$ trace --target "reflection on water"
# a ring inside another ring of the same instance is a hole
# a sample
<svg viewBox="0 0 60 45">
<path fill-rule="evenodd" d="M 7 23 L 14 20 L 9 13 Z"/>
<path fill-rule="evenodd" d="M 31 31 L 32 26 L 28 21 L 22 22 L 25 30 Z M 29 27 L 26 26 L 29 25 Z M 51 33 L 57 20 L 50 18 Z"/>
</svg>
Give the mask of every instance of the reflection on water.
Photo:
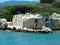
<svg viewBox="0 0 60 45">
<path fill-rule="evenodd" d="M 60 45 L 60 32 L 56 33 L 58 32 L 46 34 L 43 34 L 39 33 L 41 34 L 31 33 L 27 33 L 15 32 L 8 32 L 0 31 L 0 44 L 3 45 Z"/>
</svg>

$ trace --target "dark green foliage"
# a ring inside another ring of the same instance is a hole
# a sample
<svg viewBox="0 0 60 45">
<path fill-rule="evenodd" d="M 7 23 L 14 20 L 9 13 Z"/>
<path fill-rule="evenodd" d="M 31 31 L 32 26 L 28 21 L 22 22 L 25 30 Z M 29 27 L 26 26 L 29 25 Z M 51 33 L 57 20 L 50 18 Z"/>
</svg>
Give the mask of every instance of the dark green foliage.
<svg viewBox="0 0 60 45">
<path fill-rule="evenodd" d="M 44 14 L 48 13 L 48 15 L 52 15 L 55 11 L 55 13 L 59 13 L 60 15 L 60 11 L 57 10 L 52 8 L 51 9 L 49 8 L 43 8 L 45 9 L 40 9 L 33 13 L 42 14 L 43 17 L 44 13 L 46 13 Z"/>
<path fill-rule="evenodd" d="M 15 5 L 17 6 L 5 7 L 6 11 L 10 11 L 8 12 L 14 15 L 17 11 L 19 11 L 23 12 L 23 14 L 27 12 L 32 12 L 33 9 L 37 7 L 36 6 L 28 5 Z"/>
<path fill-rule="evenodd" d="M 40 0 L 42 4 L 43 3 L 51 3 L 55 0 Z"/>
<path fill-rule="evenodd" d="M 58 2 L 54 3 L 53 4 L 52 6 L 56 8 L 60 8 L 60 2 L 56 3 Z"/>
<path fill-rule="evenodd" d="M 35 7 L 36 8 L 38 7 L 31 5 L 16 5 L 14 6 L 9 6 L 5 7 L 4 17 L 3 15 L 3 17 L 7 19 L 9 21 L 11 21 L 13 16 L 13 15 L 18 14 L 15 12 L 20 11 L 22 12 L 20 13 L 24 13 L 22 14 L 29 12 L 31 13 Z"/>
<path fill-rule="evenodd" d="M 51 15 L 55 12 L 60 14 L 60 10 L 58 11 L 57 9 L 49 8 L 39 8 L 38 6 L 28 5 L 17 5 L 13 6 L 8 6 L 3 9 L 5 9 L 4 14 L 5 15 L 0 16 L 0 18 L 5 18 L 9 21 L 12 21 L 13 15 L 15 15 L 16 11 L 20 10 L 20 11 L 25 12 L 29 12 L 35 14 L 42 14 L 42 16 L 49 15 Z M 17 9 L 18 9 L 19 10 L 17 10 Z"/>
</svg>

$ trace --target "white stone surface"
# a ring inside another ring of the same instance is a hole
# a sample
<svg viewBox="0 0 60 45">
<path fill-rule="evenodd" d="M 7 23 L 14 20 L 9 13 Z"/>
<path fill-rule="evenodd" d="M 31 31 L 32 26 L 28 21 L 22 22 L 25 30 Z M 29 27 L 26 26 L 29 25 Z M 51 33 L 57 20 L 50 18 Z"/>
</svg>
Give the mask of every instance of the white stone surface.
<svg viewBox="0 0 60 45">
<path fill-rule="evenodd" d="M 30 28 L 35 28 L 35 24 L 36 25 L 34 21 L 37 19 L 38 19 L 38 21 L 37 28 L 41 28 L 42 26 L 42 20 L 41 22 L 42 16 L 39 16 L 39 14 L 33 15 L 35 14 L 25 13 L 27 14 L 22 15 L 24 14 L 15 15 L 13 16 L 13 20 L 12 21 L 13 25 L 11 26 L 17 26 L 22 27 L 20 26 Z"/>
<path fill-rule="evenodd" d="M 0 28 L 2 29 L 7 28 L 7 20 L 3 18 L 1 19 L 0 20 Z"/>
<path fill-rule="evenodd" d="M 51 17 L 54 19 L 59 20 L 60 20 L 60 14 L 54 13 L 53 13 Z"/>
<path fill-rule="evenodd" d="M 25 27 L 30 29 L 34 29 L 34 28 L 41 29 L 43 25 L 44 26 L 45 25 L 45 21 L 44 21 L 45 19 L 42 19 L 42 16 L 40 14 L 31 14 L 31 13 L 26 13 L 26 14 L 18 14 L 18 15 L 15 15 L 13 16 L 12 25 L 11 25 L 12 27 L 16 27 L 16 29 L 19 29 L 20 28 L 20 29 Z M 57 13 L 53 13 L 52 16 L 50 18 L 52 18 L 57 27 L 59 27 L 60 24 L 60 14 L 57 14 Z M 37 26 L 36 26 L 36 22 L 35 21 L 36 19 L 39 21 L 37 22 Z M 48 21 L 47 23 L 49 23 Z M 11 23 L 10 23 L 11 24 Z M 9 26 L 10 26 L 10 25 Z"/>
<path fill-rule="evenodd" d="M 51 16 L 58 28 L 60 28 L 60 14 L 54 13 L 53 12 L 52 16 Z"/>
<path fill-rule="evenodd" d="M 42 26 L 42 30 L 40 31 L 44 31 L 49 32 L 47 31 L 51 32 L 53 31 L 49 28 L 44 26 Z"/>
</svg>

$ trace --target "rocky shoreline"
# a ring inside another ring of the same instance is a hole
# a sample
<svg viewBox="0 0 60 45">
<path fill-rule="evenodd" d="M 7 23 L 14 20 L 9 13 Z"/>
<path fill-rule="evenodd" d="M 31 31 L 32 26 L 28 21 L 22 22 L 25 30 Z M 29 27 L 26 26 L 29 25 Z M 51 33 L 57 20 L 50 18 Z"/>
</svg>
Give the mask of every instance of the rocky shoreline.
<svg viewBox="0 0 60 45">
<path fill-rule="evenodd" d="M 29 13 L 25 13 L 27 14 L 22 15 L 24 14 L 14 15 L 13 18 L 12 22 L 8 22 L 7 19 L 2 18 L 1 20 L 0 18 L 0 29 L 7 31 L 11 32 L 9 31 L 13 32 L 11 31 L 19 32 L 23 32 L 36 33 L 49 33 L 53 31 L 52 29 L 60 29 L 60 18 L 59 14 L 54 13 L 52 16 L 47 16 L 43 17 L 39 14 L 34 15 Z"/>
</svg>

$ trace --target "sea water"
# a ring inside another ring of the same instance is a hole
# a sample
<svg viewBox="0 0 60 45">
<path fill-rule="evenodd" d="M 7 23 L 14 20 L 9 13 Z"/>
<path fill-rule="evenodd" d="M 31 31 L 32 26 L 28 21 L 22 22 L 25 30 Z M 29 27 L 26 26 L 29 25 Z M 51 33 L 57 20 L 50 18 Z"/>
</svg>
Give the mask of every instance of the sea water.
<svg viewBox="0 0 60 45">
<path fill-rule="evenodd" d="M 16 32 L 10 32 L 0 31 L 0 45 L 60 45 L 60 32 L 59 31 L 52 33 L 47 34 L 39 33 L 28 33 Z"/>
</svg>

